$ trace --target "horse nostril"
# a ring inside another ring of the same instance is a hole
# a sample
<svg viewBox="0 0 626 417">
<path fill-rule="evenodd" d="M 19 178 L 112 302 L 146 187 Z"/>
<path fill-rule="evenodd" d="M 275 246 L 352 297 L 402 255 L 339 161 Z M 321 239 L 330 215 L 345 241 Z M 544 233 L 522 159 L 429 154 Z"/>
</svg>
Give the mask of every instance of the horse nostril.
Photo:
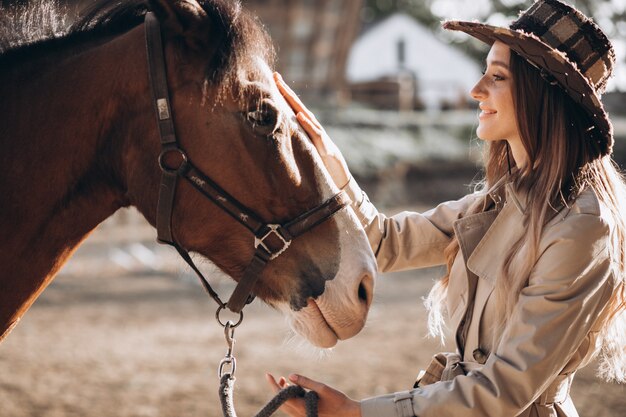
<svg viewBox="0 0 626 417">
<path fill-rule="evenodd" d="M 357 292 L 359 302 L 362 302 L 365 307 L 369 308 L 371 302 L 372 302 L 374 286 L 374 279 L 372 275 L 367 273 L 363 275 L 363 276 L 359 284 Z"/>
<path fill-rule="evenodd" d="M 369 301 L 368 300 L 368 294 L 366 286 L 365 286 L 362 281 L 359 285 L 358 290 L 358 295 L 359 299 L 365 302 Z"/>
<path fill-rule="evenodd" d="M 371 274 L 367 273 L 362 276 L 357 291 L 358 301 L 362 303 L 365 308 L 369 308 L 373 298 L 374 284 L 374 278 Z"/>
</svg>

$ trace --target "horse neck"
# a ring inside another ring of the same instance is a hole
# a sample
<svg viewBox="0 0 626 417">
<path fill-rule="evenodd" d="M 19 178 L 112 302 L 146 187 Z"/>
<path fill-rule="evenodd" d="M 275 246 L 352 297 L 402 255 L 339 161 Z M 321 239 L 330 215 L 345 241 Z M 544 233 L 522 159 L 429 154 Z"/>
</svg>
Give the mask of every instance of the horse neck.
<svg viewBox="0 0 626 417">
<path fill-rule="evenodd" d="M 4 231 L 0 244 L 0 263 L 3 267 L 0 277 L 0 340 L 31 304 L 90 231 L 119 208 L 128 204 L 125 197 L 123 170 L 123 156 L 133 120 L 143 113 L 151 114 L 147 80 L 142 27 L 138 27 L 110 41 L 96 45 L 81 44 L 55 51 L 0 72 L 0 142 L 3 150 L 0 154 L 0 165 L 3 171 L 0 181 L 0 193 L 4 201 L 0 205 L 0 230 Z"/>
</svg>

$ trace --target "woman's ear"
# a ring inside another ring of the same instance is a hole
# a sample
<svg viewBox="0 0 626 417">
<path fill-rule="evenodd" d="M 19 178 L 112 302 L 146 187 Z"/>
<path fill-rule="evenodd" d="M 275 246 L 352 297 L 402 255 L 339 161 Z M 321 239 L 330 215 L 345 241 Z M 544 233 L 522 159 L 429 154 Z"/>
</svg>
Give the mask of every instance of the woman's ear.
<svg viewBox="0 0 626 417">
<path fill-rule="evenodd" d="M 164 29 L 166 37 L 168 33 L 175 36 L 184 36 L 190 47 L 197 48 L 203 46 L 208 41 L 209 31 L 206 26 L 209 20 L 206 12 L 196 0 L 149 0 L 149 4 L 151 9 L 156 15 Z"/>
</svg>

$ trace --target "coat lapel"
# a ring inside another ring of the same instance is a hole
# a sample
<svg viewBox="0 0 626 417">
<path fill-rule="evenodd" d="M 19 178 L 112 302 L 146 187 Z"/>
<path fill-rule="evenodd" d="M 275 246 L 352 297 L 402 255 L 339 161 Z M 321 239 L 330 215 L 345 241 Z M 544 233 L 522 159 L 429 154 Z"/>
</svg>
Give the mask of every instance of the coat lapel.
<svg viewBox="0 0 626 417">
<path fill-rule="evenodd" d="M 456 280 L 456 285 L 463 285 L 460 289 L 461 298 L 465 300 L 463 308 L 458 308 L 451 320 L 457 327 L 456 335 L 457 347 L 462 354 L 465 350 L 470 324 L 473 320 L 481 320 L 481 317 L 472 317 L 474 311 L 484 312 L 485 304 L 494 288 L 510 247 L 525 233 L 524 224 L 525 196 L 514 192 L 511 184 L 502 182 L 495 186 L 486 194 L 484 203 L 483 210 L 495 205 L 494 209 L 467 216 L 458 220 L 454 224 L 455 233 L 459 242 L 460 252 L 466 271 L 466 279 Z M 503 194 L 506 194 L 506 204 L 500 209 Z M 480 279 L 481 297 L 477 298 L 477 290 Z M 475 305 L 477 301 L 480 305 Z"/>
<path fill-rule="evenodd" d="M 486 280 L 493 287 L 497 278 L 500 273 L 510 249 L 521 237 L 525 231 L 524 213 L 526 206 L 526 199 L 524 194 L 514 191 L 511 182 L 505 185 L 507 202 L 466 261 L 467 268 L 476 275 Z"/>
<path fill-rule="evenodd" d="M 471 319 L 479 278 L 468 266 L 468 260 L 483 237 L 498 215 L 498 211 L 492 210 L 467 216 L 457 220 L 454 224 L 455 233 L 460 246 L 460 256 L 462 256 L 466 274 L 464 274 L 467 279 L 461 279 L 457 281 L 458 285 L 463 285 L 460 289 L 464 301 L 463 308 L 458 308 L 454 315 L 456 327 L 455 337 L 459 353 L 464 352 L 464 348 L 467 339 L 469 326 Z"/>
</svg>

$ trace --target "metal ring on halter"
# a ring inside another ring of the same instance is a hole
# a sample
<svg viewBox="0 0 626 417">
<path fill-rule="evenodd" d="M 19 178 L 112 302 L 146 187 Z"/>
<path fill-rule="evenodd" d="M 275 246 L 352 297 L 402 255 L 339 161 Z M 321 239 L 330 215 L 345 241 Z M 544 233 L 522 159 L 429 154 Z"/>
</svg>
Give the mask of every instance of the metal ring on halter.
<svg viewBox="0 0 626 417">
<path fill-rule="evenodd" d="M 163 149 L 158 158 L 158 162 L 160 167 L 163 172 L 171 174 L 183 174 L 188 166 L 188 158 L 185 152 L 176 146 L 170 146 Z M 164 156 L 170 153 L 177 153 L 181 156 L 181 161 L 179 166 L 175 168 L 170 167 L 165 164 Z"/>
<path fill-rule="evenodd" d="M 228 320 L 225 324 L 221 321 L 220 316 L 221 311 L 225 309 L 227 307 L 225 306 L 219 306 L 216 312 L 215 316 L 217 321 L 222 327 L 226 327 L 229 322 L 231 323 L 230 328 L 235 328 L 239 326 L 242 322 L 243 318 L 243 311 L 241 311 L 237 314 L 239 314 L 239 318 L 237 322 L 233 324 L 232 325 L 232 321 Z"/>
</svg>

